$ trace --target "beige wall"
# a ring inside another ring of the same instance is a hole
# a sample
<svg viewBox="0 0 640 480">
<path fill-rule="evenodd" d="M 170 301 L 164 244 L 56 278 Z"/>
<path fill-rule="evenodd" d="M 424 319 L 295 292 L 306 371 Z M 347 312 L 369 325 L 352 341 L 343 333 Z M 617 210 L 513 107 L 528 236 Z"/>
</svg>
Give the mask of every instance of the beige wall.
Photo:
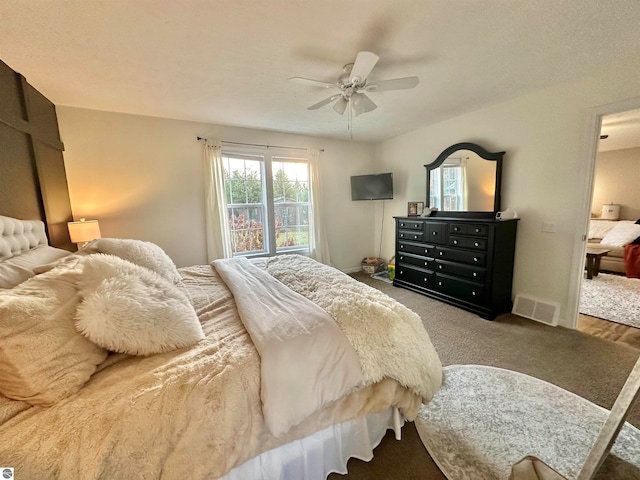
<svg viewBox="0 0 640 480">
<path fill-rule="evenodd" d="M 636 220 L 640 219 L 640 148 L 628 149 L 609 151 L 599 153 L 596 160 L 593 200 L 591 210 L 592 214 L 600 217 L 602 204 L 621 204 L 620 219 Z"/>
<path fill-rule="evenodd" d="M 586 233 L 591 202 L 591 167 L 597 141 L 597 115 L 640 107 L 640 66 L 630 65 L 624 74 L 585 79 L 524 96 L 408 133 L 375 146 L 256 130 L 60 107 L 58 111 L 74 215 L 100 219 L 105 236 L 140 238 L 160 243 L 180 266 L 205 262 L 203 191 L 200 145 L 195 140 L 196 135 L 246 142 L 324 148 L 321 170 L 328 221 L 329 247 L 336 267 L 345 270 L 357 269 L 363 255 L 376 255 L 381 247 L 383 257 L 390 258 L 394 250 L 393 215 L 406 215 L 407 201 L 424 201 L 426 188 L 424 164 L 432 162 L 445 147 L 462 141 L 475 142 L 492 151 L 506 151 L 503 173 L 502 208 L 513 208 L 520 214 L 513 291 L 561 304 L 560 325 L 573 326 L 584 259 L 582 235 Z M 390 171 L 394 173 L 394 200 L 385 202 L 354 202 L 350 201 L 349 175 Z M 556 233 L 542 233 L 542 222 L 556 223 Z"/>
<path fill-rule="evenodd" d="M 362 258 L 376 254 L 380 237 L 373 234 L 374 215 L 377 202 L 352 202 L 350 194 L 350 175 L 372 173 L 373 147 L 365 144 L 183 121 L 96 111 L 61 106 L 57 108 L 72 207 L 75 218 L 83 217 L 99 220 L 103 236 L 147 240 L 159 244 L 181 266 L 207 263 L 204 233 L 204 192 L 201 145 L 195 137 L 215 138 L 230 141 L 324 149 L 320 169 L 323 184 L 328 240 L 333 263 L 342 270 L 358 269 Z"/>
<path fill-rule="evenodd" d="M 630 99 L 633 109 L 640 103 L 640 69 L 631 67 L 622 76 L 613 72 L 605 77 L 587 79 L 568 85 L 559 86 L 515 99 L 406 134 L 384 142 L 378 147 L 377 156 L 382 165 L 393 166 L 400 182 L 396 197 L 389 205 L 386 212 L 383 255 L 392 255 L 394 230 L 388 217 L 404 213 L 407 202 L 425 198 L 425 180 L 423 164 L 432 162 L 447 146 L 464 141 L 478 143 L 490 151 L 506 151 L 503 170 L 502 209 L 513 208 L 521 217 L 518 228 L 513 292 L 561 304 L 560 325 L 574 326 L 579 286 L 582 276 L 584 248 L 581 237 L 586 232 L 591 202 L 591 170 L 588 165 L 595 155 L 596 137 L 600 130 L 593 123 L 597 113 L 617 108 L 612 103 Z M 553 233 L 542 232 L 543 221 L 555 223 L 557 231 Z M 402 164 L 396 163 L 398 158 L 403 158 Z"/>
</svg>

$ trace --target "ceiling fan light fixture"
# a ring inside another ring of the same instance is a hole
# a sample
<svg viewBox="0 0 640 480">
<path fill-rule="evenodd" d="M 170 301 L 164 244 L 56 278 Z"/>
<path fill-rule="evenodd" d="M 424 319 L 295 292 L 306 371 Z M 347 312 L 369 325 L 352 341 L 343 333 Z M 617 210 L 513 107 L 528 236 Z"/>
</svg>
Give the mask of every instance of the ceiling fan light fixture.
<svg viewBox="0 0 640 480">
<path fill-rule="evenodd" d="M 348 100 L 343 97 L 342 97 L 334 104 L 333 108 L 338 114 L 343 115 L 346 109 L 348 104 Z"/>
<path fill-rule="evenodd" d="M 352 108 L 353 112 L 356 116 L 373 110 L 378 107 L 372 102 L 368 96 L 362 93 L 355 93 L 351 96 Z"/>
</svg>

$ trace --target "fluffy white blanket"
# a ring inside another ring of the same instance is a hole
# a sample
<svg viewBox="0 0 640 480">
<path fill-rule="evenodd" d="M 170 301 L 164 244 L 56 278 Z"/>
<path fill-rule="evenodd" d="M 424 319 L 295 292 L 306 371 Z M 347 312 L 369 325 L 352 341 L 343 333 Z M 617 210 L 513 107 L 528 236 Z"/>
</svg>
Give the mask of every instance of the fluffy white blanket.
<svg viewBox="0 0 640 480">
<path fill-rule="evenodd" d="M 440 387 L 442 382 L 441 363 L 419 316 L 393 299 L 337 270 L 300 255 L 275 256 L 266 261 L 266 268 L 269 273 L 290 288 L 323 308 L 332 315 L 355 349 L 359 357 L 366 384 L 376 383 L 386 377 L 393 379 L 423 398 L 423 402 L 428 402 Z"/>
</svg>

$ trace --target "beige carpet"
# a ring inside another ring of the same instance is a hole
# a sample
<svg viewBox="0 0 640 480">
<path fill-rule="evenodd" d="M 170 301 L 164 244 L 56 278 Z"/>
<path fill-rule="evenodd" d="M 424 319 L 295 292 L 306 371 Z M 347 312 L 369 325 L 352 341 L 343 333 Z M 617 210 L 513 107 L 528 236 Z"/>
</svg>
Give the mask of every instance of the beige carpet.
<svg viewBox="0 0 640 480">
<path fill-rule="evenodd" d="M 521 372 L 554 384 L 607 409 L 611 408 L 622 386 L 638 357 L 640 350 L 593 337 L 584 333 L 559 327 L 552 327 L 509 314 L 500 316 L 494 321 L 483 320 L 476 315 L 407 290 L 394 287 L 384 282 L 372 279 L 367 274 L 359 273 L 353 276 L 391 296 L 419 314 L 444 365 L 463 364 L 488 365 Z M 374 459 L 369 463 L 351 459 L 348 464 L 349 472 L 346 476 L 333 474 L 328 477 L 332 480 L 344 479 L 369 480 L 445 479 L 420 441 L 413 422 L 403 427 L 403 440 L 395 441 L 392 434 L 388 434 L 374 453 Z M 640 401 L 632 407 L 628 420 L 633 425 L 640 427 Z"/>
</svg>

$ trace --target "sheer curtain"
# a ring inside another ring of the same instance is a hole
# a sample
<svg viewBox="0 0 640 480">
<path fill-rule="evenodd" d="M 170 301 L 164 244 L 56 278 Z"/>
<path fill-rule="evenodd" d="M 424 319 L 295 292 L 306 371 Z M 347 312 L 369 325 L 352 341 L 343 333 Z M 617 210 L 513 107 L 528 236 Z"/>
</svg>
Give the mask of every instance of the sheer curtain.
<svg viewBox="0 0 640 480">
<path fill-rule="evenodd" d="M 324 226 L 324 212 L 321 199 L 321 195 L 322 191 L 319 171 L 320 155 L 320 150 L 309 150 L 310 192 L 311 208 L 312 220 L 309 227 L 309 249 L 311 258 L 330 266 L 331 262 Z"/>
<path fill-rule="evenodd" d="M 219 141 L 203 141 L 203 159 L 205 174 L 205 187 L 206 241 L 208 261 L 223 258 L 229 258 L 233 256 L 229 230 L 224 184 L 224 170 L 221 152 L 221 145 Z"/>
</svg>

